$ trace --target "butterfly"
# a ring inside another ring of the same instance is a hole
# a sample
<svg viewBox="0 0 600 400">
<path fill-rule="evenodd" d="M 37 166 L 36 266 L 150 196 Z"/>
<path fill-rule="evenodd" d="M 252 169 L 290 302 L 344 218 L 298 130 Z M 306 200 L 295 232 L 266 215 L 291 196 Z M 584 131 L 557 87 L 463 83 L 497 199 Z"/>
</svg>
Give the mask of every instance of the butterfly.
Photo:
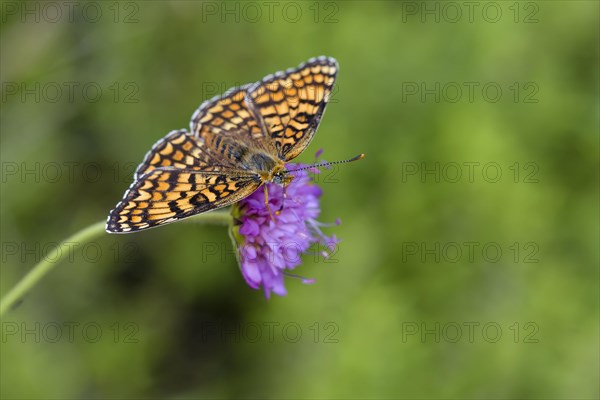
<svg viewBox="0 0 600 400">
<path fill-rule="evenodd" d="M 285 163 L 297 157 L 309 145 L 315 134 L 334 86 L 339 67 L 335 58 L 322 56 L 311 59 L 297 67 L 274 73 L 257 82 L 230 89 L 222 95 L 203 102 L 192 117 L 189 133 L 186 129 L 172 131 L 154 145 L 135 172 L 133 182 L 121 200 L 109 214 L 105 230 L 110 233 L 130 233 L 162 225 L 233 204 L 247 197 L 268 181 L 285 185 L 294 178 L 285 168 Z"/>
</svg>

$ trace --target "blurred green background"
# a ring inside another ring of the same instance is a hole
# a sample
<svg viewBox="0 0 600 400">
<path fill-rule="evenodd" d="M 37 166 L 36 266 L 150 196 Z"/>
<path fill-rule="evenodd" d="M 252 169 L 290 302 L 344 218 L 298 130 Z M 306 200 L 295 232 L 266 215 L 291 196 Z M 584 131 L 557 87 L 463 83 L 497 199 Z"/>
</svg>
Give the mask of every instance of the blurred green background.
<svg viewBox="0 0 600 400">
<path fill-rule="evenodd" d="M 313 143 L 297 161 L 309 162 L 320 147 L 329 161 L 365 152 L 367 158 L 324 175 L 321 221 L 343 220 L 340 226 L 325 229 L 343 239 L 331 263 L 308 256 L 295 272 L 318 280 L 313 286 L 287 279 L 288 296 L 269 299 L 247 287 L 232 256 L 226 228 L 180 223 L 133 235 L 101 237 L 88 246 L 75 242 L 72 257 L 59 265 L 2 320 L 0 396 L 8 398 L 599 398 L 599 209 L 598 186 L 599 158 L 599 4 L 591 1 L 505 2 L 229 2 L 2 2 L 1 53 L 2 262 L 1 289 L 4 295 L 49 249 L 83 227 L 104 219 L 129 185 L 133 170 L 153 143 L 173 129 L 185 128 L 196 106 L 209 97 L 322 54 L 335 57 L 341 63 L 336 90 Z"/>
</svg>

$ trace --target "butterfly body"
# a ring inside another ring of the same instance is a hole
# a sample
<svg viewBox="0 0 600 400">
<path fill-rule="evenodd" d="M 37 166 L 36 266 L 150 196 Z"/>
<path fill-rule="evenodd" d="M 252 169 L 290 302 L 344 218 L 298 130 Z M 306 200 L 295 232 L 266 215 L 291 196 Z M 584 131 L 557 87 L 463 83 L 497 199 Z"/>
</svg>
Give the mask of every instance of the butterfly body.
<svg viewBox="0 0 600 400">
<path fill-rule="evenodd" d="M 136 171 L 134 181 L 121 200 L 108 216 L 106 230 L 110 233 L 128 233 L 161 225 L 232 204 L 248 196 L 266 182 L 289 183 L 293 178 L 285 169 L 285 164 L 303 151 L 313 138 L 333 88 L 338 69 L 336 59 L 318 56 L 295 68 L 269 75 L 258 82 L 231 89 L 224 94 L 204 102 L 193 115 L 189 132 L 185 130 L 172 131 L 154 145 Z"/>
</svg>

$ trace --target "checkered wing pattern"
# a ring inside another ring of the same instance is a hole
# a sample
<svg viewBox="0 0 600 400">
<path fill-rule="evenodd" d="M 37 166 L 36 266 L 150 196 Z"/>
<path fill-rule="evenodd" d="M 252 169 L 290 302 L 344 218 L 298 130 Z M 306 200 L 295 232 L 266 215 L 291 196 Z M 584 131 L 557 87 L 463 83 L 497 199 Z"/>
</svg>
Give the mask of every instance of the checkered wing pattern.
<svg viewBox="0 0 600 400">
<path fill-rule="evenodd" d="M 276 150 L 280 159 L 288 161 L 300 154 L 308 145 L 314 136 L 331 94 L 339 67 L 335 59 L 328 57 L 314 58 L 294 69 L 290 69 L 270 75 L 248 88 L 246 99 L 249 108 Z"/>
<path fill-rule="evenodd" d="M 128 233 L 168 223 L 203 212 L 223 207 L 238 201 L 249 195 L 260 186 L 261 182 L 257 175 L 232 167 L 227 162 L 215 163 L 213 159 L 215 156 L 204 148 L 204 142 L 183 130 L 171 132 L 154 146 L 136 172 L 134 181 L 122 199 L 110 213 L 107 221 L 106 230 L 112 233 Z"/>
<path fill-rule="evenodd" d="M 338 68 L 337 61 L 328 57 L 317 57 L 295 68 L 269 75 L 259 82 L 232 89 L 223 95 L 204 102 L 194 114 L 191 123 L 191 133 L 184 130 L 173 131 L 154 145 L 136 171 L 134 181 L 121 200 L 108 216 L 106 231 L 113 233 L 124 233 L 142 230 L 229 205 L 247 197 L 271 177 L 275 168 L 283 169 L 285 161 L 291 160 L 303 151 L 313 138 L 333 88 Z"/>
<path fill-rule="evenodd" d="M 266 142 L 265 134 L 254 117 L 246 102 L 247 91 L 252 86 L 250 84 L 228 90 L 224 95 L 215 97 L 202 103 L 192 117 L 191 124 L 191 131 L 193 135 L 204 140 L 208 146 L 218 149 L 224 141 L 236 141 L 251 145 L 256 148 L 269 151 L 270 147 Z"/>
</svg>

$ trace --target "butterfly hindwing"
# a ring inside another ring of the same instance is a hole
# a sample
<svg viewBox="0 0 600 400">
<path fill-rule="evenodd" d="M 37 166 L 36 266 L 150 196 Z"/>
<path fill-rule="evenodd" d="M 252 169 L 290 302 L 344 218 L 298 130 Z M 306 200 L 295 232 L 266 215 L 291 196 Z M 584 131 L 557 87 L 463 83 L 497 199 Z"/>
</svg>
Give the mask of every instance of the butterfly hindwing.
<svg viewBox="0 0 600 400">
<path fill-rule="evenodd" d="M 258 124 L 258 122 L 253 116 L 246 103 L 247 90 L 252 85 L 248 84 L 243 86 L 230 89 L 224 94 L 203 102 L 193 115 L 190 125 L 192 134 L 204 140 L 207 145 L 217 149 L 221 144 L 223 140 L 231 140 L 254 144 L 257 148 L 267 149 L 264 132 Z"/>
<path fill-rule="evenodd" d="M 134 179 L 137 179 L 143 175 L 157 168 L 164 167 L 173 167 L 183 169 L 200 169 L 204 167 L 208 167 L 212 161 L 207 149 L 203 141 L 191 135 L 185 130 L 176 130 L 170 132 L 163 138 L 158 141 L 146 155 L 143 161 L 138 167 L 134 175 Z"/>
</svg>

